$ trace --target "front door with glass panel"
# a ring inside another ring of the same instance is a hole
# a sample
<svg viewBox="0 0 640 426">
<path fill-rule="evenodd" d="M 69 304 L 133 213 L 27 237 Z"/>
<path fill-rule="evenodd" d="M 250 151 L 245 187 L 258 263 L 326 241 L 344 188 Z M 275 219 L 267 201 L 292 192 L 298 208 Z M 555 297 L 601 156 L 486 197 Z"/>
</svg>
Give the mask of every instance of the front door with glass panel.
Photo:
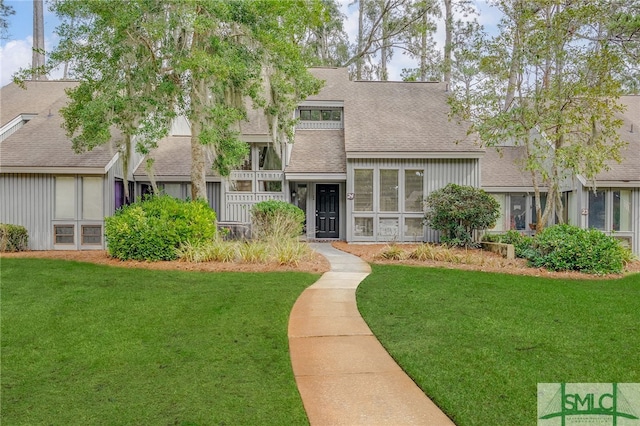
<svg viewBox="0 0 640 426">
<path fill-rule="evenodd" d="M 316 189 L 316 238 L 339 238 L 339 184 L 317 184 Z"/>
</svg>

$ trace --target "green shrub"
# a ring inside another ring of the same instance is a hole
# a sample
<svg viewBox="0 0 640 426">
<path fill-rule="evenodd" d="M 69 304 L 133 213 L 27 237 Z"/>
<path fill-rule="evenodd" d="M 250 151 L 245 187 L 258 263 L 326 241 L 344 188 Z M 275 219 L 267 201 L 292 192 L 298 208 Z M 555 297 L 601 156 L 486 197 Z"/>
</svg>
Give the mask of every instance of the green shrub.
<svg viewBox="0 0 640 426">
<path fill-rule="evenodd" d="M 281 240 L 277 242 L 274 241 L 271 247 L 273 251 L 273 260 L 281 265 L 290 265 L 297 266 L 299 262 L 309 257 L 312 252 L 307 244 L 294 239 L 287 239 L 285 240 Z"/>
<path fill-rule="evenodd" d="M 28 231 L 24 226 L 8 224 L 0 224 L 0 252 L 13 252 L 28 250 Z"/>
<path fill-rule="evenodd" d="M 305 216 L 303 211 L 299 208 L 287 202 L 274 200 L 270 200 L 257 203 L 251 208 L 252 226 L 252 238 L 260 240 L 277 240 L 294 238 L 300 235 L 304 224 Z"/>
<path fill-rule="evenodd" d="M 555 271 L 571 270 L 594 274 L 623 273 L 626 263 L 631 257 L 629 250 L 623 247 L 615 238 L 608 236 L 596 229 L 583 229 L 569 225 L 555 225 L 544 230 L 536 235 L 534 245 L 538 255 L 530 260 L 533 266 L 542 267 Z"/>
<path fill-rule="evenodd" d="M 443 232 L 441 239 L 443 243 L 453 246 L 472 246 L 472 234 L 474 230 L 486 229 L 494 226 L 499 214 L 499 203 L 483 190 L 469 186 L 462 186 L 454 184 L 449 184 L 443 188 L 432 192 L 425 200 L 426 211 L 425 216 L 425 222 L 432 228 Z"/>
<path fill-rule="evenodd" d="M 149 261 L 166 260 L 172 260 L 178 257 L 177 249 L 182 245 L 188 242 L 194 244 L 212 240 L 216 235 L 216 214 L 204 201 L 195 201 L 185 202 L 166 195 L 149 198 L 125 207 L 117 211 L 115 215 L 106 219 L 105 233 L 108 246 L 109 255 L 122 260 L 145 260 Z"/>
<path fill-rule="evenodd" d="M 496 242 L 506 244 L 511 244 L 514 246 L 515 256 L 519 258 L 530 259 L 537 256 L 537 251 L 533 248 L 534 238 L 530 236 L 524 235 L 515 230 L 510 230 L 504 234 L 490 234 L 483 236 L 483 241 L 492 242 Z"/>
</svg>

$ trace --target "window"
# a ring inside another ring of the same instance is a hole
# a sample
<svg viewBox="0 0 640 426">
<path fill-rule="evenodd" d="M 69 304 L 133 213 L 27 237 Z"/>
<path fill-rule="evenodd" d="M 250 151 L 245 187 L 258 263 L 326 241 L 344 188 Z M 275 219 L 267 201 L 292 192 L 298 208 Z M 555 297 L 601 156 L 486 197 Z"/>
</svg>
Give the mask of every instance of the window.
<svg viewBox="0 0 640 426">
<path fill-rule="evenodd" d="M 512 194 L 510 197 L 510 229 L 515 230 L 526 230 L 526 195 L 522 194 Z"/>
<path fill-rule="evenodd" d="M 399 222 L 398 218 L 379 218 L 378 227 L 378 234 L 383 237 L 394 238 L 399 238 L 399 227 L 398 229 Z"/>
<path fill-rule="evenodd" d="M 55 219 L 75 219 L 75 177 L 55 177 Z"/>
<path fill-rule="evenodd" d="M 405 201 L 404 209 L 408 212 L 422 212 L 423 187 L 424 172 L 421 170 L 405 170 Z"/>
<path fill-rule="evenodd" d="M 354 211 L 373 211 L 373 169 L 354 169 L 354 189 L 355 193 L 354 198 Z"/>
<path fill-rule="evenodd" d="M 595 192 L 591 191 L 589 193 L 589 204 L 588 211 L 589 221 L 588 219 L 589 228 L 593 228 L 601 230 L 605 230 L 606 206 L 606 191 L 599 191 Z"/>
<path fill-rule="evenodd" d="M 82 225 L 81 228 L 81 241 L 83 245 L 101 245 L 102 241 L 102 225 Z"/>
<path fill-rule="evenodd" d="M 341 121 L 342 115 L 341 110 L 337 109 L 300 109 L 299 116 L 301 121 Z"/>
<path fill-rule="evenodd" d="M 54 244 L 74 244 L 74 225 L 54 225 Z"/>
<path fill-rule="evenodd" d="M 281 160 L 276 151 L 272 145 L 265 146 L 261 146 L 259 149 L 259 170 L 282 170 L 282 164 Z"/>
<path fill-rule="evenodd" d="M 497 231 L 505 231 L 504 215 L 505 209 L 505 194 L 489 194 L 499 203 L 499 216 L 494 227 L 490 230 Z"/>
<path fill-rule="evenodd" d="M 382 169 L 380 172 L 380 211 L 387 212 L 394 212 L 398 211 L 398 169 Z"/>
<path fill-rule="evenodd" d="M 94 220 L 99 220 L 103 219 L 103 181 L 101 177 L 82 177 L 82 215 L 83 219 Z"/>
<path fill-rule="evenodd" d="M 631 223 L 631 190 L 613 190 L 613 231 L 632 231 Z"/>
<path fill-rule="evenodd" d="M 252 190 L 252 181 L 250 180 L 238 180 L 230 182 L 232 187 L 231 190 L 234 191 L 247 192 L 251 192 Z"/>
<path fill-rule="evenodd" d="M 259 189 L 260 191 L 265 192 L 281 192 L 282 190 L 282 182 L 280 181 L 258 181 Z"/>
<path fill-rule="evenodd" d="M 354 217 L 355 224 L 354 231 L 354 236 L 361 237 L 373 237 L 373 218 L 369 217 Z"/>
<path fill-rule="evenodd" d="M 165 194 L 178 199 L 182 199 L 182 188 L 180 183 L 165 183 L 164 185 L 163 183 L 163 188 L 162 192 Z"/>
<path fill-rule="evenodd" d="M 415 241 L 420 241 L 423 237 L 424 231 L 422 218 L 405 218 L 404 231 L 404 235 L 405 239 L 411 239 Z"/>
</svg>

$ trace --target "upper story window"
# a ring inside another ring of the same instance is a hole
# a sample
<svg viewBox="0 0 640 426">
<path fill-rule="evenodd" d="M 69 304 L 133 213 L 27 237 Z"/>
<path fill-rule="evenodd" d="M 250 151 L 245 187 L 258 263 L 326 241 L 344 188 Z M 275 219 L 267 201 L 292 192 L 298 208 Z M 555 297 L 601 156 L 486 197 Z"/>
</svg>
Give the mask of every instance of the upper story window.
<svg viewBox="0 0 640 426">
<path fill-rule="evenodd" d="M 299 120 L 297 126 L 298 129 L 339 129 L 343 128 L 343 109 L 340 107 L 309 107 L 306 106 L 298 108 L 297 117 Z"/>
</svg>

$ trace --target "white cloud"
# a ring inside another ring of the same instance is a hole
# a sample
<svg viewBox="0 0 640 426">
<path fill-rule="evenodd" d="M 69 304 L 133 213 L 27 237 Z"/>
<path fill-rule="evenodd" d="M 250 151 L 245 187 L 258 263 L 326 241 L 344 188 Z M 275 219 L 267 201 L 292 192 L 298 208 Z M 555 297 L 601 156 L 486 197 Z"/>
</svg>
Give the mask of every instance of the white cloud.
<svg viewBox="0 0 640 426">
<path fill-rule="evenodd" d="M 21 69 L 30 68 L 32 61 L 32 52 L 33 38 L 30 36 L 22 40 L 12 40 L 7 42 L 4 46 L 0 46 L 0 87 L 6 85 L 12 81 L 13 75 Z M 62 77 L 62 70 L 56 69 L 48 76 L 52 79 L 58 79 Z M 45 38 L 45 48 L 49 52 L 52 40 Z"/>
</svg>

